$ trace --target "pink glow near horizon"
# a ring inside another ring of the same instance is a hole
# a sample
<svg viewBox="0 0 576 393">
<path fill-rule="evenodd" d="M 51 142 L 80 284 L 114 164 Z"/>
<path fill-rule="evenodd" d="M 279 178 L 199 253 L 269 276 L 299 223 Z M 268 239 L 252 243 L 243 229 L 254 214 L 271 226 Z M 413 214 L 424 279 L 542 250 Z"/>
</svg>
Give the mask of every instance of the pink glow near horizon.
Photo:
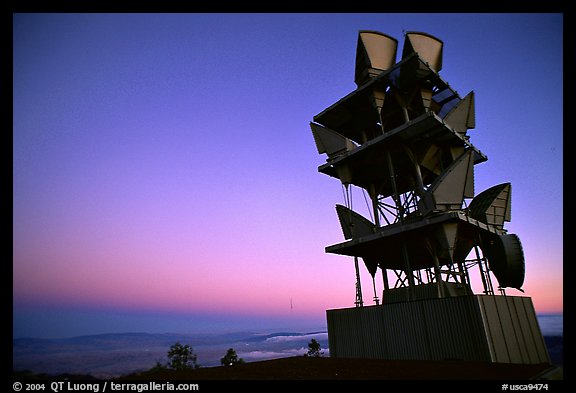
<svg viewBox="0 0 576 393">
<path fill-rule="evenodd" d="M 126 307 L 223 312 L 256 309 L 261 313 L 277 313 L 288 309 L 291 297 L 299 312 L 312 313 L 327 303 L 335 307 L 339 302 L 325 300 L 340 292 L 337 280 L 325 280 L 327 269 L 326 262 L 334 264 L 333 272 L 346 269 L 346 262 L 323 255 L 322 247 L 312 242 L 305 244 L 297 241 L 296 236 L 284 233 L 282 238 L 266 237 L 266 231 L 283 235 L 283 231 L 270 227 L 235 234 L 236 242 L 220 242 L 220 237 L 232 238 L 225 229 L 209 235 L 191 232 L 167 244 L 162 234 L 144 235 L 139 240 L 134 233 L 121 236 L 108 236 L 96 242 L 90 230 L 67 231 L 68 237 L 61 233 L 46 234 L 45 247 L 19 248 L 20 262 L 14 269 L 14 297 L 51 299 L 54 303 L 75 304 L 99 303 Z M 294 248 L 281 247 L 286 240 L 295 244 Z M 320 256 L 324 263 L 306 257 L 315 254 Z"/>
<path fill-rule="evenodd" d="M 291 261 L 305 258 L 305 254 L 313 255 L 320 250 L 309 249 L 271 260 L 272 250 L 247 245 L 230 249 L 209 245 L 169 251 L 148 243 L 148 247 L 128 245 L 126 249 L 118 249 L 104 256 L 93 250 L 76 250 L 65 248 L 63 257 L 44 260 L 44 264 L 21 264 L 15 271 L 14 282 L 27 282 L 26 287 L 14 286 L 14 297 L 49 299 L 53 302 L 64 304 L 105 304 L 129 308 L 169 309 L 179 311 L 197 311 L 222 313 L 254 310 L 259 313 L 281 314 L 287 311 L 291 297 L 299 313 L 312 314 L 326 309 L 353 306 L 353 265 L 350 258 L 328 255 L 304 265 L 291 263 Z M 532 297 L 537 311 L 547 313 L 562 312 L 562 287 L 544 265 L 534 262 L 528 268 L 524 294 L 509 288 L 508 294 Z M 366 304 L 371 304 L 372 285 L 368 275 L 363 272 L 363 285 Z M 477 277 L 472 276 L 475 291 L 482 292 Z M 381 283 L 377 276 L 377 294 L 381 296 Z M 326 278 L 328 269 L 333 273 Z"/>
</svg>

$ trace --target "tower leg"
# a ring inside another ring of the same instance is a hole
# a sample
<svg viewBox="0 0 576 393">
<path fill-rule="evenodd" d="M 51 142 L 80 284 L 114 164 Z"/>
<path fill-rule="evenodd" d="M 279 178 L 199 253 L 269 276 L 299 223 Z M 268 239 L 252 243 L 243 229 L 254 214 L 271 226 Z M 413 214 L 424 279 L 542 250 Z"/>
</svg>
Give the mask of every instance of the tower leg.
<svg viewBox="0 0 576 393">
<path fill-rule="evenodd" d="M 355 303 L 356 307 L 363 307 L 363 303 L 361 285 L 359 269 L 358 258 L 354 257 L 355 266 L 356 282 L 356 298 Z"/>
</svg>

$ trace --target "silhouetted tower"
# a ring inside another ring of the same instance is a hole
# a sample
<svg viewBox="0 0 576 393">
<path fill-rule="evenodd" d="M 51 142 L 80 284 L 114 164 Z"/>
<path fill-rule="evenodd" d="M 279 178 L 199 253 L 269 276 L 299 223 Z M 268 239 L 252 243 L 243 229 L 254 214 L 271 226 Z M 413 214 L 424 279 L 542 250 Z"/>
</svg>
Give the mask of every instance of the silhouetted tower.
<svg viewBox="0 0 576 393">
<path fill-rule="evenodd" d="M 396 62 L 397 40 L 380 32 L 359 31 L 356 53 L 355 90 L 316 116 L 310 125 L 319 154 L 327 154 L 327 162 L 318 168 L 319 172 L 340 180 L 344 191 L 344 205 L 336 205 L 336 211 L 346 241 L 326 247 L 326 252 L 354 257 L 356 273 L 356 308 L 327 311 L 331 357 L 378 357 L 396 359 L 459 359 L 522 363 L 550 362 L 530 298 L 505 296 L 505 287 L 521 289 L 524 279 L 524 255 L 518 235 L 507 233 L 503 225 L 511 219 L 511 183 L 502 183 L 475 195 L 474 184 L 474 166 L 487 160 L 486 156 L 469 142 L 468 130 L 475 128 L 474 91 L 461 98 L 441 77 L 443 42 L 427 33 L 405 32 L 401 61 Z M 357 258 L 362 259 L 372 278 L 375 306 L 364 306 Z M 370 220 L 354 211 L 352 204 L 353 186 L 368 195 Z M 474 295 L 470 283 L 471 269 L 477 270 L 483 286 L 483 295 Z M 375 278 L 380 267 L 383 281 L 382 306 L 377 295 Z M 491 274 L 498 280 L 500 296 L 495 296 Z"/>
</svg>

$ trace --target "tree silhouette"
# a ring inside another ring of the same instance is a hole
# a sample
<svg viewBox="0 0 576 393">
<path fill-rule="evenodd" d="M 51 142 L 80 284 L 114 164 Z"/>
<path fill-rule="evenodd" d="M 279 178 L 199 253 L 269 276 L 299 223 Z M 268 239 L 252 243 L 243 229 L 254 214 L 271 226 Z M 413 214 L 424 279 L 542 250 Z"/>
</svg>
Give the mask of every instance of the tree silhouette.
<svg viewBox="0 0 576 393">
<path fill-rule="evenodd" d="M 321 350 L 321 346 L 320 345 L 315 339 L 311 339 L 310 343 L 308 345 L 308 351 L 306 355 L 307 356 L 314 357 L 318 357 L 322 356 L 323 352 L 319 351 Z"/>
<path fill-rule="evenodd" d="M 178 342 L 171 346 L 167 354 L 169 361 L 167 364 L 167 367 L 174 370 L 182 370 L 198 368 L 200 367 L 197 363 L 197 356 L 190 345 L 183 345 Z"/>
<path fill-rule="evenodd" d="M 238 356 L 236 352 L 233 348 L 229 348 L 226 353 L 224 357 L 222 357 L 220 361 L 222 366 L 231 366 L 244 363 L 244 361 L 242 358 L 238 358 Z"/>
</svg>

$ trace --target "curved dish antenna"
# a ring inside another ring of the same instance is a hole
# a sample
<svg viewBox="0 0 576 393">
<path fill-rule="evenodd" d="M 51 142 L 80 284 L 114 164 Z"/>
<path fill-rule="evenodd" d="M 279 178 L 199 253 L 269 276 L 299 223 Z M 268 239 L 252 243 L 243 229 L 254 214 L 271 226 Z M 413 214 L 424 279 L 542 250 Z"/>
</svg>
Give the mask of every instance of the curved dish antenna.
<svg viewBox="0 0 576 393">
<path fill-rule="evenodd" d="M 356 146 L 353 141 L 328 128 L 311 122 L 310 125 L 318 152 L 320 154 L 326 153 L 328 156 L 328 160 L 345 152 L 353 150 Z"/>
<path fill-rule="evenodd" d="M 367 30 L 363 30 L 359 32 L 357 46 L 356 56 L 355 83 L 359 86 L 367 82 L 372 78 L 393 67 L 396 61 L 397 41 L 396 39 L 380 32 Z"/>
<path fill-rule="evenodd" d="M 474 93 L 472 90 L 446 114 L 443 120 L 456 131 L 463 136 L 466 135 L 468 129 L 472 129 L 475 128 L 475 110 Z"/>
<path fill-rule="evenodd" d="M 345 239 L 352 239 L 375 233 L 375 226 L 372 222 L 361 215 L 346 207 L 338 204 L 336 208 L 337 213 Z"/>
<path fill-rule="evenodd" d="M 430 66 L 434 71 L 439 72 L 442 68 L 443 45 L 443 41 L 429 34 L 421 32 L 406 32 L 402 55 L 402 59 L 405 59 L 413 53 L 417 53 L 420 58 Z"/>
<path fill-rule="evenodd" d="M 511 218 L 511 183 L 503 183 L 485 190 L 476 196 L 471 202 L 468 208 L 469 216 L 486 224 L 493 225 L 502 230 L 505 222 L 510 222 Z"/>
<path fill-rule="evenodd" d="M 488 244 L 484 246 L 483 251 L 487 255 L 490 268 L 497 279 L 499 284 L 503 288 L 508 287 L 520 290 L 524 282 L 525 274 L 525 263 L 523 249 L 519 237 L 515 234 L 506 234 L 493 237 L 487 242 Z"/>
</svg>

